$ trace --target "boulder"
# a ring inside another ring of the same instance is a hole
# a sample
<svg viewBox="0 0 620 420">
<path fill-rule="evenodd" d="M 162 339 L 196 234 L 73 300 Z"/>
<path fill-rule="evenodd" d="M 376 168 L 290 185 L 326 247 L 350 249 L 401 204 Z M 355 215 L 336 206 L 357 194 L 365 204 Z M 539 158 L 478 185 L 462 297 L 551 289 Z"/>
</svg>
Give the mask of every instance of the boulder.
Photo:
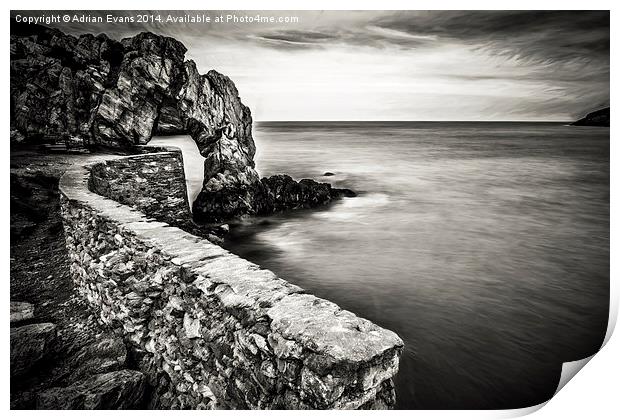
<svg viewBox="0 0 620 420">
<path fill-rule="evenodd" d="M 56 325 L 49 323 L 40 323 L 10 328 L 10 369 L 12 377 L 22 375 L 26 373 L 46 357 L 51 352 L 54 341 L 56 337 Z"/>
<path fill-rule="evenodd" d="M 142 408 L 146 386 L 145 376 L 141 372 L 130 370 L 121 370 L 112 372 L 95 375 L 66 387 L 50 388 L 38 394 L 36 403 L 37 409 L 131 409 Z"/>
<path fill-rule="evenodd" d="M 34 318 L 34 305 L 30 303 L 24 302 L 18 302 L 10 301 L 10 322 L 12 323 L 30 320 Z"/>
</svg>

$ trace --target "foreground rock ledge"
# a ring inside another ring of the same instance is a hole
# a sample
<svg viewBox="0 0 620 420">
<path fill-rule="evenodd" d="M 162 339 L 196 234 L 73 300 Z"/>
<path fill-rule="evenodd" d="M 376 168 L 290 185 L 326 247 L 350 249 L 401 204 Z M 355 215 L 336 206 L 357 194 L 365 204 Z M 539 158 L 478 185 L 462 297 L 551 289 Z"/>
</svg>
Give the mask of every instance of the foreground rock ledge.
<svg viewBox="0 0 620 420">
<path fill-rule="evenodd" d="M 209 242 L 163 223 L 149 219 L 141 212 L 88 190 L 90 174 L 88 168 L 77 166 L 68 171 L 60 180 L 61 204 L 72 274 L 77 288 L 95 310 L 102 322 L 118 329 L 132 345 L 135 359 L 153 391 L 149 408 L 253 408 L 322 409 L 391 408 L 396 401 L 392 379 L 397 372 L 403 343 L 397 335 L 351 313 L 326 300 L 307 294 L 303 290 Z"/>
<path fill-rule="evenodd" d="M 140 408 L 144 395 L 146 384 L 144 375 L 140 372 L 129 370 L 122 370 L 93 376 L 64 388 L 51 388 L 40 393 L 37 397 L 37 409 L 72 409 L 83 410 L 106 409 L 131 409 Z"/>
<path fill-rule="evenodd" d="M 51 323 L 39 323 L 10 328 L 10 366 L 11 378 L 25 374 L 43 360 L 50 355 L 53 344 L 56 337 L 56 325 Z"/>
</svg>

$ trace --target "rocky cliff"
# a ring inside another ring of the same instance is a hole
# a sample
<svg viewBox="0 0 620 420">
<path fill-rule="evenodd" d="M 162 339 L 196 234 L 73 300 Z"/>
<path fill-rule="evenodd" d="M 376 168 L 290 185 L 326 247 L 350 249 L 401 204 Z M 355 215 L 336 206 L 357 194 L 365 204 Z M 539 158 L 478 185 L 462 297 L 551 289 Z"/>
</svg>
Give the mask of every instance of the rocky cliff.
<svg viewBox="0 0 620 420">
<path fill-rule="evenodd" d="M 593 126 L 610 127 L 610 106 L 590 113 L 584 117 L 573 123 L 570 125 L 579 126 Z"/>
<path fill-rule="evenodd" d="M 283 175 L 261 180 L 255 169 L 254 158 L 256 149 L 252 136 L 252 119 L 250 111 L 241 101 L 234 83 L 227 77 L 213 70 L 200 75 L 194 62 L 184 59 L 186 47 L 177 40 L 147 32 L 119 41 L 112 40 L 104 34 L 75 37 L 44 26 L 11 24 L 11 141 L 50 141 L 84 145 L 88 147 L 104 146 L 125 149 L 148 143 L 153 135 L 191 134 L 205 160 L 203 189 L 193 205 L 194 219 L 206 222 L 220 221 L 245 214 L 265 214 L 277 210 L 323 205 L 334 198 L 354 194 L 348 190 L 332 189 L 330 185 L 307 180 L 299 183 Z"/>
</svg>

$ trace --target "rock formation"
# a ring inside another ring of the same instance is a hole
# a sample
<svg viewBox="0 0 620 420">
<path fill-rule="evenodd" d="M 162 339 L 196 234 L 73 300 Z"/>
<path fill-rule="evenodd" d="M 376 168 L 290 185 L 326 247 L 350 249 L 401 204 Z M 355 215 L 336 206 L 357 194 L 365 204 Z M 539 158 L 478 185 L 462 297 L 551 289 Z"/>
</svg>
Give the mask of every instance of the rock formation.
<svg viewBox="0 0 620 420">
<path fill-rule="evenodd" d="M 61 345 L 61 329 L 56 324 L 48 322 L 37 322 L 35 315 L 35 306 L 27 302 L 11 302 L 10 355 L 11 395 L 11 409 L 113 409 L 144 408 L 147 385 L 144 374 L 138 371 L 127 369 L 128 357 L 127 349 L 122 339 L 112 335 L 100 336 L 84 345 L 75 341 L 68 347 Z"/>
<path fill-rule="evenodd" d="M 579 126 L 593 126 L 610 127 L 610 106 L 590 113 L 585 116 L 577 121 L 574 122 L 570 125 Z"/>
<path fill-rule="evenodd" d="M 252 136 L 252 120 L 250 110 L 241 103 L 237 89 L 229 78 L 213 70 L 201 76 L 193 60 L 184 61 L 186 47 L 177 40 L 147 32 L 119 41 L 112 40 L 104 34 L 75 37 L 44 26 L 13 23 L 11 29 L 11 142 L 20 142 L 40 140 L 83 144 L 89 147 L 103 146 L 123 148 L 146 144 L 154 135 L 191 134 L 205 159 L 203 188 L 193 207 L 195 219 L 199 221 L 219 221 L 245 214 L 265 214 L 278 209 L 308 207 L 322 204 L 352 192 L 332 189 L 329 185 L 308 181 L 297 183 L 289 178 L 261 179 L 255 169 L 254 158 L 256 149 Z"/>
</svg>

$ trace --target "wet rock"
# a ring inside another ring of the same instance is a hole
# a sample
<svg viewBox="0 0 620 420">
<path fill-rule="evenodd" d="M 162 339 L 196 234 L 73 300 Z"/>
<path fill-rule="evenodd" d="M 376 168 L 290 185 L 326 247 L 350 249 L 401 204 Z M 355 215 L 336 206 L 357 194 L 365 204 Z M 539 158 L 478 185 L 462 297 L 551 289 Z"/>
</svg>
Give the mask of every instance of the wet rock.
<svg viewBox="0 0 620 420">
<path fill-rule="evenodd" d="M 40 393 L 37 398 L 37 409 L 43 409 L 132 409 L 141 408 L 146 387 L 145 376 L 140 372 L 129 370 L 121 370 L 92 376 L 70 386 L 51 388 Z"/>
<path fill-rule="evenodd" d="M 10 323 L 25 321 L 29 320 L 34 318 L 34 305 L 30 303 L 24 302 L 18 302 L 10 301 Z"/>
<path fill-rule="evenodd" d="M 322 175 L 325 176 L 333 176 L 336 175 L 332 172 L 326 172 Z"/>
<path fill-rule="evenodd" d="M 255 215 L 267 215 L 275 212 L 289 210 L 320 207 L 342 197 L 356 197 L 355 193 L 348 189 L 333 189 L 329 183 L 320 183 L 310 179 L 304 179 L 297 181 L 287 175 L 281 174 L 263 178 L 258 182 L 254 182 L 248 185 L 237 184 L 233 189 L 226 189 L 216 193 L 202 190 L 193 204 L 194 219 L 200 222 L 210 222 L 219 221 L 246 214 Z M 239 202 L 238 197 L 245 197 Z"/>
<path fill-rule="evenodd" d="M 56 335 L 56 325 L 49 323 L 40 323 L 11 328 L 10 333 L 10 364 L 11 376 L 18 376 L 26 373 L 46 357 L 50 354 Z"/>
<path fill-rule="evenodd" d="M 331 185 L 324 183 L 319 183 L 310 179 L 303 179 L 298 182 L 294 180 L 288 175 L 275 175 L 268 178 L 263 178 L 262 182 L 267 188 L 269 193 L 269 197 L 274 206 L 274 210 L 280 210 L 300 208 L 315 207 L 326 204 L 331 200 Z"/>
</svg>

